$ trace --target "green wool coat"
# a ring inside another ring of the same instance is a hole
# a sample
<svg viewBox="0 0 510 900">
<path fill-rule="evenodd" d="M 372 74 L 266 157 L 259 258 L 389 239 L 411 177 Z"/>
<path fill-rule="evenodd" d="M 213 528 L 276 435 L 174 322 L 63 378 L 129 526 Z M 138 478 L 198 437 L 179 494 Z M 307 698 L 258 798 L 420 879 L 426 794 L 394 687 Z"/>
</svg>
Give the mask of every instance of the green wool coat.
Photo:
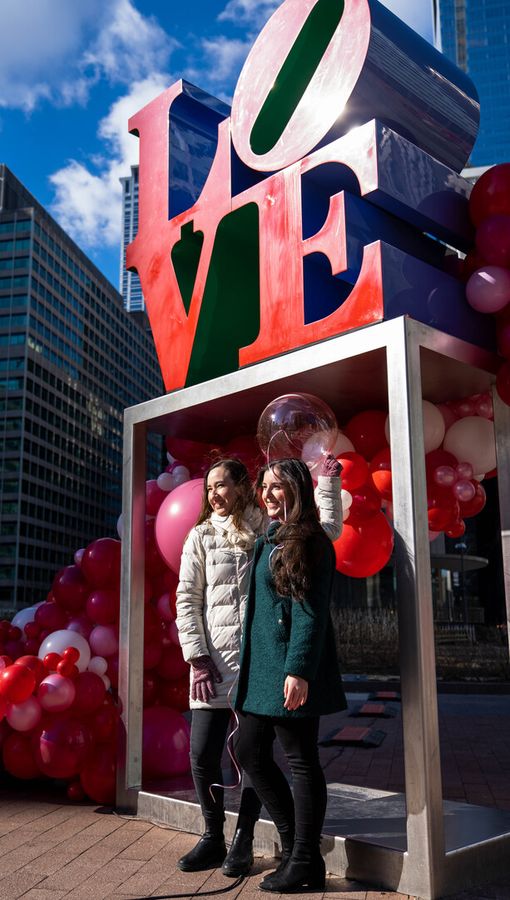
<svg viewBox="0 0 510 900">
<path fill-rule="evenodd" d="M 259 538 L 255 545 L 254 556 L 241 649 L 239 682 L 235 705 L 236 709 L 270 717 L 310 717 L 336 712 L 347 707 L 339 671 L 329 607 L 335 563 L 334 552 L 330 541 L 320 536 L 310 538 L 313 565 L 311 590 L 303 602 L 277 594 L 270 567 L 270 554 L 275 548 L 274 534 L 278 527 L 273 523 L 266 538 Z M 309 682 L 308 701 L 300 709 L 289 711 L 284 708 L 283 683 L 287 675 L 299 676 Z"/>
</svg>

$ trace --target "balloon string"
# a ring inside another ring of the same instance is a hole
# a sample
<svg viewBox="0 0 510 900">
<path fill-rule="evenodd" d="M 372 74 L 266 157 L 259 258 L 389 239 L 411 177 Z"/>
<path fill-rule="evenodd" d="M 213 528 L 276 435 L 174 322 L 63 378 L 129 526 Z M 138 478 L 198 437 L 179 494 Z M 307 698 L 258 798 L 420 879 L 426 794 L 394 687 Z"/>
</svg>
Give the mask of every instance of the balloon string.
<svg viewBox="0 0 510 900">
<path fill-rule="evenodd" d="M 236 758 L 233 746 L 234 737 L 239 729 L 239 718 L 231 700 L 233 690 L 236 686 L 239 679 L 239 669 L 235 678 L 227 694 L 227 700 L 228 706 L 235 721 L 235 726 L 227 737 L 226 744 L 227 750 L 236 773 L 236 781 L 232 784 L 212 783 L 209 787 L 209 793 L 214 802 L 217 802 L 219 798 L 213 793 L 213 788 L 217 788 L 225 790 L 234 790 L 241 784 L 242 778 L 242 772 Z M 247 560 L 245 564 L 239 568 L 237 575 L 239 584 L 244 574 L 252 567 L 253 560 Z"/>
</svg>

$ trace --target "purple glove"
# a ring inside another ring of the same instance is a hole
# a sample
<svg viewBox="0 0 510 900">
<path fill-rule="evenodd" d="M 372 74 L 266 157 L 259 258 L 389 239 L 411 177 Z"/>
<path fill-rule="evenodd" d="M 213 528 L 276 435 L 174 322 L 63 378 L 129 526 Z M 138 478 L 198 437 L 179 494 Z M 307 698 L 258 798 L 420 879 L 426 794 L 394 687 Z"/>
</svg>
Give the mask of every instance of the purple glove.
<svg viewBox="0 0 510 900">
<path fill-rule="evenodd" d="M 323 458 L 319 473 L 320 476 L 335 477 L 339 477 L 342 470 L 342 466 L 332 454 L 328 453 Z"/>
<path fill-rule="evenodd" d="M 191 696 L 192 700 L 206 703 L 212 698 L 216 696 L 216 692 L 214 684 L 222 682 L 222 677 L 211 657 L 207 655 L 203 655 L 191 661 L 191 672 L 192 676 L 191 689 Z"/>
</svg>

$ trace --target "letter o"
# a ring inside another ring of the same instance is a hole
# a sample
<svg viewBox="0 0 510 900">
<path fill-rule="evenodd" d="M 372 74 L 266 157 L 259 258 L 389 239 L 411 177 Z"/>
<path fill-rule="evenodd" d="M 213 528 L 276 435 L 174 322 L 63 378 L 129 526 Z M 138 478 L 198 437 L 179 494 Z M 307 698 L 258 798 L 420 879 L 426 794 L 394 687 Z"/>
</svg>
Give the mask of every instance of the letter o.
<svg viewBox="0 0 510 900">
<path fill-rule="evenodd" d="M 273 15 L 258 37 L 243 67 L 234 95 L 231 118 L 233 143 L 240 159 L 253 170 L 267 172 L 279 170 L 301 159 L 318 146 L 341 116 L 362 71 L 369 45 L 371 32 L 371 18 L 368 0 L 286 0 Z"/>
</svg>

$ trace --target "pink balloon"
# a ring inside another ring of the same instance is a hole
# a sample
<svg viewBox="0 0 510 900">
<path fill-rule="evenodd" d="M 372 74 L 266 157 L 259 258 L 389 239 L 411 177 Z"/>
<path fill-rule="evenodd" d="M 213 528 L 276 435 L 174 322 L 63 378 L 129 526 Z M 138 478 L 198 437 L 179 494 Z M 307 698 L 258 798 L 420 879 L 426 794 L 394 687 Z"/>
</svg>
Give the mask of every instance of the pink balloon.
<svg viewBox="0 0 510 900">
<path fill-rule="evenodd" d="M 480 395 L 476 400 L 475 405 L 475 411 L 476 415 L 489 419 L 493 419 L 494 413 L 492 397 L 488 392 Z"/>
<path fill-rule="evenodd" d="M 162 503 L 166 498 L 167 494 L 159 485 L 155 479 L 146 481 L 146 514 L 150 516 L 156 516 L 159 509 Z"/>
<path fill-rule="evenodd" d="M 67 622 L 67 630 L 75 632 L 83 636 L 88 641 L 93 625 L 86 614 L 84 613 L 74 617 Z"/>
<path fill-rule="evenodd" d="M 190 766 L 189 755 L 189 725 L 179 712 L 164 706 L 155 706 L 145 710 L 143 716 L 143 772 L 145 778 L 156 778 L 182 774 L 188 771 Z"/>
<path fill-rule="evenodd" d="M 455 471 L 458 479 L 468 480 L 472 479 L 474 474 L 472 465 L 467 462 L 459 462 L 456 467 Z"/>
<path fill-rule="evenodd" d="M 6 717 L 9 724 L 15 731 L 24 732 L 29 731 L 38 724 L 42 716 L 41 705 L 35 696 L 31 696 L 25 702 L 18 704 L 10 704 L 7 709 Z"/>
<path fill-rule="evenodd" d="M 200 478 L 191 480 L 179 486 L 170 492 L 162 504 L 156 517 L 155 534 L 156 540 L 160 554 L 174 572 L 179 572 L 181 554 L 184 542 L 189 532 L 196 522 L 201 508 L 203 492 L 203 480 Z"/>
<path fill-rule="evenodd" d="M 37 694 L 38 699 L 42 708 L 47 711 L 58 712 L 62 712 L 68 709 L 74 701 L 76 692 L 74 684 L 72 680 L 56 673 L 49 675 L 40 683 Z"/>
<path fill-rule="evenodd" d="M 156 605 L 157 610 L 162 619 L 169 622 L 173 621 L 175 618 L 171 603 L 171 595 L 167 592 L 160 595 L 157 600 Z"/>
<path fill-rule="evenodd" d="M 453 487 L 453 493 L 457 500 L 464 503 L 471 501 L 474 497 L 476 492 L 474 485 L 470 480 L 464 479 L 460 479 Z"/>
<path fill-rule="evenodd" d="M 466 285 L 466 296 L 469 304 L 476 310 L 483 313 L 494 313 L 503 309 L 510 300 L 510 270 L 495 266 L 485 266 L 473 273 Z"/>
<path fill-rule="evenodd" d="M 443 465 L 445 466 L 438 466 L 434 471 L 434 475 L 433 477 L 436 484 L 447 487 L 454 485 L 457 477 L 456 472 L 451 466 Z"/>
<path fill-rule="evenodd" d="M 85 552 L 85 548 L 80 548 L 75 552 L 74 557 L 74 562 L 76 566 L 80 567 L 83 556 Z"/>
<path fill-rule="evenodd" d="M 118 644 L 117 629 L 111 625 L 97 625 L 91 632 L 89 639 L 91 649 L 95 656 L 109 657 L 116 653 L 118 649 Z"/>
</svg>

